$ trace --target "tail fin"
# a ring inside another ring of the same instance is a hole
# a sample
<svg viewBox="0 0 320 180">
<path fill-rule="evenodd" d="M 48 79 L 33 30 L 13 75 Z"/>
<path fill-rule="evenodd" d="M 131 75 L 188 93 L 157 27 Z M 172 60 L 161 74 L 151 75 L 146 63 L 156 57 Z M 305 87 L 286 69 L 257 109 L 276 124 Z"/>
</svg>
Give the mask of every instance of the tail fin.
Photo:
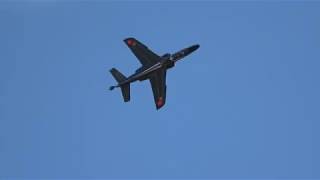
<svg viewBox="0 0 320 180">
<path fill-rule="evenodd" d="M 124 102 L 126 102 L 130 101 L 130 84 L 128 83 L 129 84 L 125 84 L 121 86 L 120 86 L 122 93 L 122 97 L 123 95 Z"/>
<path fill-rule="evenodd" d="M 122 95 L 124 100 L 124 102 L 126 102 L 130 101 L 130 84 L 128 83 L 126 84 L 120 85 L 121 91 L 122 91 Z M 119 84 L 127 79 L 123 74 L 116 69 L 114 68 L 113 67 L 110 71 L 111 73 L 118 83 Z M 117 86 L 112 86 L 111 85 L 110 90 L 112 90 L 116 87 L 119 87 Z"/>
</svg>

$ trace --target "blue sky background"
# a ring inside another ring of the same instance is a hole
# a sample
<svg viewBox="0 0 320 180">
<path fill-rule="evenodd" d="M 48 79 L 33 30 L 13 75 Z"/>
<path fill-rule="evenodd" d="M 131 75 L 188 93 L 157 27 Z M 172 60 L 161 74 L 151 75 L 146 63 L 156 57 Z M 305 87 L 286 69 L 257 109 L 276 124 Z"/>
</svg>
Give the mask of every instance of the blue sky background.
<svg viewBox="0 0 320 180">
<path fill-rule="evenodd" d="M 299 1 L 285 2 L 168 2 L 81 2 L 9 2 L 1 1 L 0 6 L 0 178 L 16 177 L 25 178 L 320 178 L 320 143 L 319 139 L 320 115 L 320 3 Z M 124 104 L 119 90 L 110 92 L 107 87 L 116 83 L 108 71 L 113 66 L 129 76 L 140 64 L 122 41 L 125 37 L 135 37 L 157 53 L 174 52 L 197 42 L 201 45 L 200 49 L 176 65 L 167 75 L 167 103 L 160 111 L 156 111 L 149 82 L 139 82 L 131 85 L 131 103 Z"/>
</svg>

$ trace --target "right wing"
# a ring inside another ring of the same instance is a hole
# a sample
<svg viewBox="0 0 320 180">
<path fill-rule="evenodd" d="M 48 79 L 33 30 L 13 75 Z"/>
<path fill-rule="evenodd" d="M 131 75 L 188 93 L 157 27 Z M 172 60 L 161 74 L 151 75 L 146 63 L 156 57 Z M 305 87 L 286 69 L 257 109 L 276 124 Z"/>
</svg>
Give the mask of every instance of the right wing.
<svg viewBox="0 0 320 180">
<path fill-rule="evenodd" d="M 154 99 L 155 104 L 157 109 L 159 109 L 165 104 L 166 98 L 166 69 L 162 68 L 163 69 L 160 69 L 150 75 L 150 81 L 153 93 Z"/>
<path fill-rule="evenodd" d="M 130 49 L 138 59 L 143 66 L 151 66 L 156 63 L 159 62 L 160 58 L 159 56 L 150 50 L 148 49 L 149 48 L 134 38 L 128 38 L 124 40 L 124 41 Z"/>
</svg>

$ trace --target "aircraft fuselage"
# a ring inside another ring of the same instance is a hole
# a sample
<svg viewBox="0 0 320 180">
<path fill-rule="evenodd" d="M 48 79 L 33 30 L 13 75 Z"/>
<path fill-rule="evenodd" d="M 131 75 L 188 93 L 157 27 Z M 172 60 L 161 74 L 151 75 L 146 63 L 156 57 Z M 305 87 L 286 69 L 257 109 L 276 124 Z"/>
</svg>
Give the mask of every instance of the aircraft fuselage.
<svg viewBox="0 0 320 180">
<path fill-rule="evenodd" d="M 149 67 L 141 69 L 142 68 L 137 69 L 135 73 L 130 76 L 124 81 L 117 85 L 118 87 L 123 85 L 129 83 L 139 80 L 139 81 L 143 81 L 149 78 L 149 75 L 158 70 L 162 68 L 168 69 L 174 67 L 175 63 L 179 60 L 185 57 L 193 52 L 199 48 L 199 45 L 194 45 L 187 48 L 185 48 L 171 55 L 168 53 L 162 56 L 160 61 L 157 63 Z"/>
</svg>

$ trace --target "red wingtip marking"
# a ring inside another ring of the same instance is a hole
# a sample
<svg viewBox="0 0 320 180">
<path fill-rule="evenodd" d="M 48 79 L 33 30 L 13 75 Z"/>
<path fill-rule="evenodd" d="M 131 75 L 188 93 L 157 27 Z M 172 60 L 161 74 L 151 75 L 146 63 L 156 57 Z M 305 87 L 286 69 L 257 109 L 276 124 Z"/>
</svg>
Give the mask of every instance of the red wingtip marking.
<svg viewBox="0 0 320 180">
<path fill-rule="evenodd" d="M 129 46 L 133 46 L 137 44 L 136 43 L 134 40 L 130 39 L 128 41 L 127 39 L 127 43 Z"/>
<path fill-rule="evenodd" d="M 133 43 L 131 39 L 129 39 L 128 41 L 127 39 L 127 44 L 129 45 L 133 45 L 131 44 Z"/>
<path fill-rule="evenodd" d="M 161 97 L 160 96 L 157 102 L 157 106 L 159 107 L 163 105 L 163 98 Z"/>
</svg>

